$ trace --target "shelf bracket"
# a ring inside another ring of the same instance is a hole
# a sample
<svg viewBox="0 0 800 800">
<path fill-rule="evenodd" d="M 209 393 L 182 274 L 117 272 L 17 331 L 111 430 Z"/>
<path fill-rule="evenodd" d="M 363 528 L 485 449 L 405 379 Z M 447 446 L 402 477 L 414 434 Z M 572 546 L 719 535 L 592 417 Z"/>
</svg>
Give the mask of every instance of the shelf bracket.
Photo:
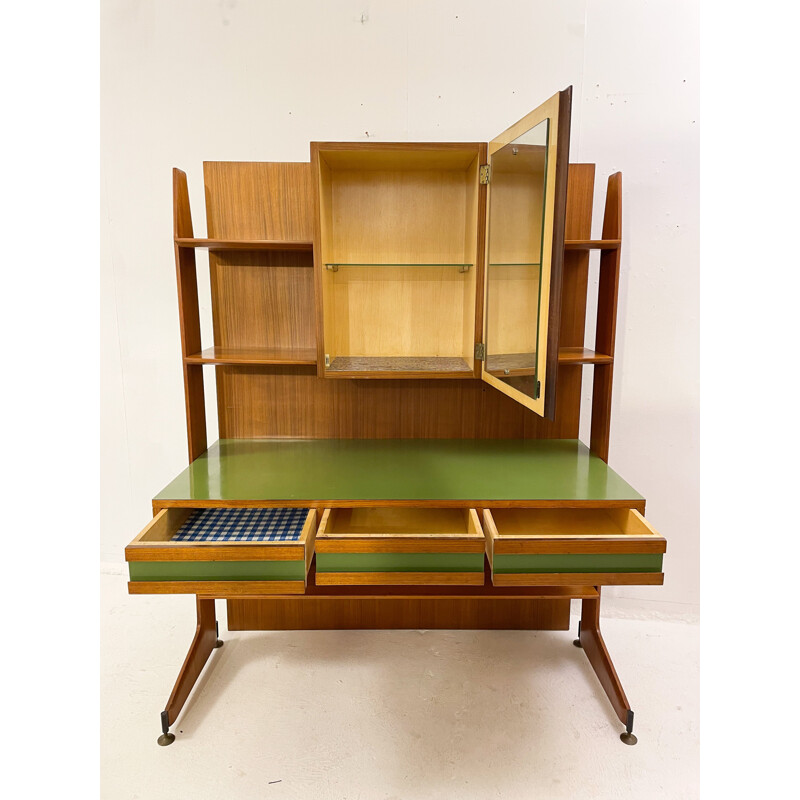
<svg viewBox="0 0 800 800">
<path fill-rule="evenodd" d="M 326 269 L 333 272 L 338 272 L 339 270 L 339 265 L 337 264 L 325 264 Z"/>
</svg>

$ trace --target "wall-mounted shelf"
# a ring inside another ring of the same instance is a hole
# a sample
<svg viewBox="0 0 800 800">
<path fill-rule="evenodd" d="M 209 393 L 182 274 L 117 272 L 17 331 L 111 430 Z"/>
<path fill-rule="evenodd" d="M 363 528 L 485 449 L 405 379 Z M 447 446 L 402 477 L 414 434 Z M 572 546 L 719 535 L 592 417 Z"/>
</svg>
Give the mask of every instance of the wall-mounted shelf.
<svg viewBox="0 0 800 800">
<path fill-rule="evenodd" d="M 486 370 L 492 374 L 504 377 L 517 377 L 535 374 L 535 353 L 514 353 L 512 354 L 495 354 L 487 356 Z M 558 361 L 559 365 L 585 365 L 608 364 L 613 363 L 613 358 L 608 355 L 597 353 L 589 349 L 577 347 L 559 347 Z"/>
<path fill-rule="evenodd" d="M 297 240 L 282 240 L 208 239 L 181 237 L 176 237 L 174 241 L 177 246 L 184 248 L 191 248 L 195 249 L 204 248 L 211 250 L 265 250 L 288 251 L 313 251 L 313 241 Z"/>
<path fill-rule="evenodd" d="M 578 347 L 563 347 L 559 349 L 559 364 L 569 365 L 572 364 L 609 364 L 613 363 L 613 356 L 602 354 L 589 349 Z"/>
<path fill-rule="evenodd" d="M 466 272 L 474 265 L 466 263 L 325 263 L 326 269 L 333 272 L 337 272 L 342 267 L 437 267 L 442 268 L 453 267 L 458 268 L 458 272 Z"/>
<path fill-rule="evenodd" d="M 601 240 L 565 240 L 565 250 L 615 250 L 620 248 L 621 243 L 621 239 L 603 239 Z"/>
<path fill-rule="evenodd" d="M 316 348 L 234 348 L 212 347 L 185 357 L 183 362 L 190 364 L 261 365 L 316 365 Z"/>
</svg>

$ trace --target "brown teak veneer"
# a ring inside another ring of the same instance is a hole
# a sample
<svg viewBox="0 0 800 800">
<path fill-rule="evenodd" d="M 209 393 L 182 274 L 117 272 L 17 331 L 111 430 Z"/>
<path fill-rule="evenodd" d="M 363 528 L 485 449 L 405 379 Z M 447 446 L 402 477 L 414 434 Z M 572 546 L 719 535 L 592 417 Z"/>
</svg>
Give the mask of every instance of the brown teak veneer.
<svg viewBox="0 0 800 800">
<path fill-rule="evenodd" d="M 309 162 L 204 162 L 207 237 L 195 237 L 185 172 L 173 170 L 173 225 L 189 462 L 207 452 L 204 367 L 214 370 L 220 439 L 579 439 L 584 366 L 593 370 L 590 452 L 608 462 L 621 251 L 621 173 L 608 178 L 601 238 L 592 238 L 595 165 L 569 163 L 570 89 L 559 93 L 489 143 L 312 142 Z M 665 576 L 658 568 L 667 543 L 644 519 L 645 500 L 589 495 L 596 499 L 463 497 L 456 492 L 437 501 L 360 499 L 303 500 L 298 492 L 280 502 L 263 502 L 245 492 L 198 493 L 153 501 L 154 519 L 125 550 L 132 576 L 130 594 L 194 594 L 197 614 L 196 634 L 162 717 L 163 745 L 218 640 L 214 599 L 227 600 L 229 630 L 393 629 L 397 628 L 567 630 L 571 599 L 582 601 L 579 643 L 633 744 L 632 712 L 599 630 L 601 585 L 659 585 Z M 172 537 L 193 509 L 270 507 L 309 508 L 299 541 L 177 542 Z M 208 258 L 213 344 L 202 347 L 196 251 Z M 598 250 L 600 262 L 595 342 L 585 341 L 590 259 Z M 490 275 L 500 295 L 526 309 L 537 324 L 524 329 L 487 302 Z M 523 232 L 487 264 L 494 206 L 498 226 Z M 525 139 L 529 132 L 545 125 L 547 139 Z M 502 344 L 490 350 L 491 328 Z"/>
</svg>

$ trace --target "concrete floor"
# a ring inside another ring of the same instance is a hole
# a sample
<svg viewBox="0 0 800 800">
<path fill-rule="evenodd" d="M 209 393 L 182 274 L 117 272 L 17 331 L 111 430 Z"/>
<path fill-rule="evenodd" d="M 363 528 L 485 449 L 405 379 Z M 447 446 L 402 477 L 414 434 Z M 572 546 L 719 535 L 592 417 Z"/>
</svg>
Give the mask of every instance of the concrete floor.
<svg viewBox="0 0 800 800">
<path fill-rule="evenodd" d="M 158 747 L 159 718 L 191 640 L 195 623 L 193 597 L 128 597 L 122 567 L 102 576 L 102 797 L 108 800 L 211 800 L 279 798 L 357 800 L 581 798 L 695 798 L 699 795 L 698 674 L 699 626 L 677 621 L 603 618 L 604 636 L 635 712 L 638 746 L 627 747 L 618 740 L 621 727 L 582 651 L 571 645 L 577 623 L 573 617 L 572 632 L 437 631 L 317 632 L 226 632 L 224 602 L 216 603 L 224 647 L 214 653 L 174 729 L 177 739 L 170 747 Z"/>
</svg>

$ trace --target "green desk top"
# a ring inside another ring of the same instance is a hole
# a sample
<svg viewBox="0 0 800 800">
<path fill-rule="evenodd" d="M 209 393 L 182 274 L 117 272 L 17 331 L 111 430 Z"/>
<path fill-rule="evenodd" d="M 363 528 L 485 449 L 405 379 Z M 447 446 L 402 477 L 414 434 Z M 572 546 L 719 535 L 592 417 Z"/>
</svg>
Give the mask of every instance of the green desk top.
<svg viewBox="0 0 800 800">
<path fill-rule="evenodd" d="M 642 496 L 578 440 L 378 439 L 232 439 L 219 440 L 155 497 L 155 501 L 379 501 L 384 500 L 455 501 L 557 500 L 578 501 L 642 501 Z"/>
</svg>

